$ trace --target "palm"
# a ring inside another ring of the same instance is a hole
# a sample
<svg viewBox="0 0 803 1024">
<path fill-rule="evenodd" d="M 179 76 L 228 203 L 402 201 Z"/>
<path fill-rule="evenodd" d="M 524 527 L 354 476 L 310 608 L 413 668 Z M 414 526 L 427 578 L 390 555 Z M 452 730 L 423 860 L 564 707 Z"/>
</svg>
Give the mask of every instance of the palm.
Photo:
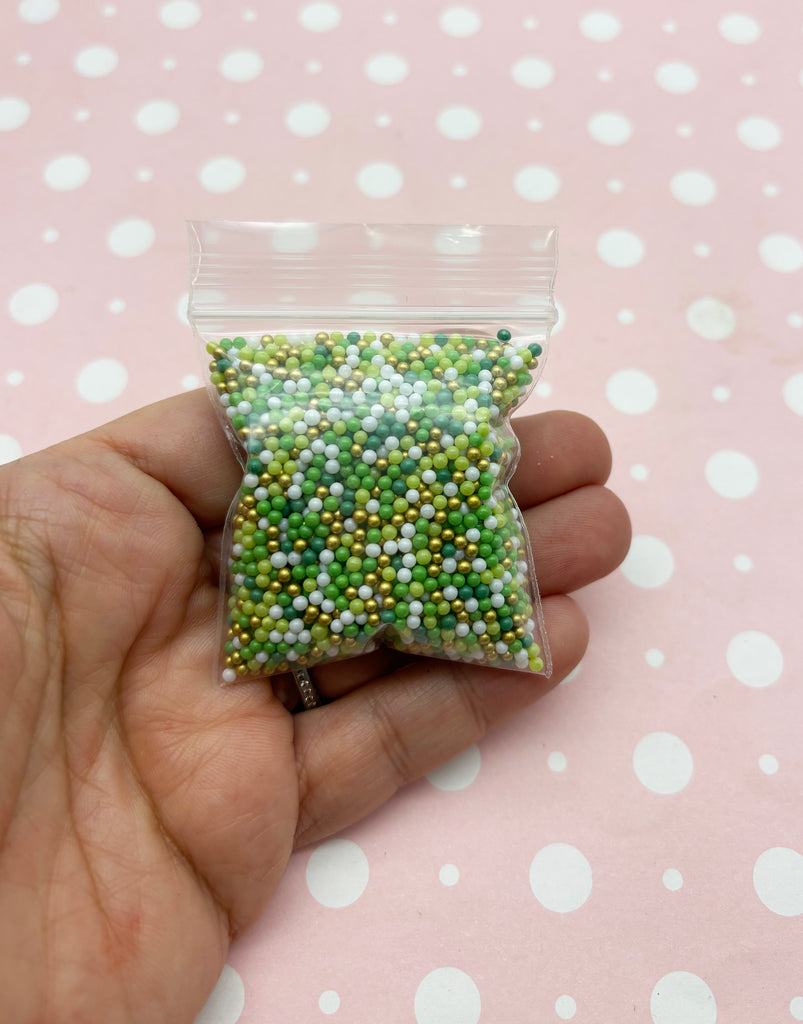
<svg viewBox="0 0 803 1024">
<path fill-rule="evenodd" d="M 257 916 L 277 885 L 294 844 L 320 838 L 356 820 L 387 799 L 400 784 L 423 773 L 477 739 L 484 728 L 534 700 L 547 686 L 514 672 L 495 677 L 475 668 L 456 673 L 446 662 L 406 661 L 389 651 L 318 671 L 319 688 L 339 700 L 313 713 L 293 717 L 280 699 L 280 687 L 254 681 L 224 690 L 214 685 L 219 531 L 239 473 L 203 394 L 167 402 L 2 471 L 0 497 L 7 519 L 0 541 L 0 631 L 9 682 L 0 689 L 0 727 L 7 765 L 0 787 L 0 966 L 13 1020 L 135 1022 L 190 1022 L 217 978 L 231 939 Z M 558 679 L 581 656 L 586 634 L 581 614 L 562 593 L 610 570 L 625 551 L 628 533 L 626 515 L 600 484 L 608 472 L 605 444 L 585 419 L 566 417 L 575 466 L 543 491 L 524 488 L 532 529 L 554 538 L 554 559 L 540 567 Z M 591 535 L 584 555 L 565 560 L 569 549 L 572 515 L 586 518 Z M 562 432 L 546 416 L 539 427 L 541 438 Z"/>
</svg>

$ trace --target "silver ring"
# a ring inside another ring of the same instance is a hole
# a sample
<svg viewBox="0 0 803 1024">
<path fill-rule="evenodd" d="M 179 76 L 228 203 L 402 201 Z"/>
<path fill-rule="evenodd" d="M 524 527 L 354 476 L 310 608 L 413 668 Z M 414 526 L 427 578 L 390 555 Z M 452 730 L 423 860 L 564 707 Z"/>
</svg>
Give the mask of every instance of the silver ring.
<svg viewBox="0 0 803 1024">
<path fill-rule="evenodd" d="M 314 709 L 322 704 L 322 699 L 309 674 L 305 668 L 293 669 L 293 676 L 301 697 L 304 710 Z"/>
</svg>

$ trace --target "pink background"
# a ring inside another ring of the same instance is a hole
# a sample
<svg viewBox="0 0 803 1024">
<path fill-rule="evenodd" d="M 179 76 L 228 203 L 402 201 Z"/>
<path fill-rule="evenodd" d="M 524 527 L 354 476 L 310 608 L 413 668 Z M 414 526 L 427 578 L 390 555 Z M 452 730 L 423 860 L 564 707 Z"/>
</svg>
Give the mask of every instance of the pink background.
<svg viewBox="0 0 803 1024">
<path fill-rule="evenodd" d="M 629 1021 L 680 1024 L 803 1021 L 803 769 L 799 568 L 803 561 L 803 216 L 800 195 L 803 12 L 793 0 L 531 3 L 340 0 L 336 3 L 89 0 L 8 0 L 0 14 L 0 159 L 4 204 L 0 461 L 7 461 L 199 382 L 203 367 L 186 324 L 185 218 L 558 223 L 562 236 L 557 295 L 563 317 L 530 409 L 569 407 L 598 418 L 616 452 L 612 483 L 632 512 L 635 540 L 624 569 L 579 595 L 592 623 L 592 643 L 579 671 L 525 715 L 337 840 L 295 855 L 277 898 L 253 933 L 239 944 L 199 1022 L 203 1024 L 391 1021 L 442 1024 Z"/>
</svg>

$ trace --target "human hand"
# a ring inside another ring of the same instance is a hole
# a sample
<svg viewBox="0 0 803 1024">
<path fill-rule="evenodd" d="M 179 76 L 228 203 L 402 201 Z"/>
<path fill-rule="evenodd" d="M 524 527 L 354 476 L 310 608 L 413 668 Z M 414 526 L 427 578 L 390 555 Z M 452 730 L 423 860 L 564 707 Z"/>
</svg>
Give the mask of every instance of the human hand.
<svg viewBox="0 0 803 1024">
<path fill-rule="evenodd" d="M 552 678 L 404 656 L 389 649 L 315 670 L 317 687 L 332 703 L 296 716 L 287 709 L 296 698 L 286 679 L 243 682 L 225 689 L 212 682 L 218 634 L 219 554 L 222 525 L 242 474 L 205 394 L 198 392 L 155 405 L 0 470 L 0 740 L 3 758 L 0 796 L 0 983 L 6 1020 L 16 1023 L 190 1024 L 219 976 L 232 939 L 257 918 L 277 886 L 293 847 L 322 839 L 367 815 L 399 789 L 478 740 L 486 730 L 534 702 L 563 678 L 580 659 L 587 643 L 587 623 L 567 593 L 612 571 L 627 551 L 631 527 L 620 501 L 604 488 L 611 457 L 600 429 L 582 415 L 555 412 L 514 421 L 524 453 L 512 487 L 529 528 L 554 665 Z"/>
</svg>

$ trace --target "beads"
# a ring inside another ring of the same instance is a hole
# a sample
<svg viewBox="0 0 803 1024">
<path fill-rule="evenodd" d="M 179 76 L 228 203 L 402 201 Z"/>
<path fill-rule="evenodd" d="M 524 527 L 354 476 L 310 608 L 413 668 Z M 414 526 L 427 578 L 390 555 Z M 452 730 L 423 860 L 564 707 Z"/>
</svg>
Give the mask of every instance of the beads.
<svg viewBox="0 0 803 1024">
<path fill-rule="evenodd" d="M 413 653 L 540 672 L 545 667 L 537 634 L 534 585 L 525 526 L 506 484 L 518 454 L 516 439 L 504 429 L 504 420 L 528 392 L 541 347 L 502 328 L 494 338 L 448 334 L 401 335 L 358 331 L 226 338 L 209 342 L 210 380 L 244 453 L 245 471 L 232 521 L 224 679 L 284 671 L 372 650 L 380 643 Z"/>
</svg>

